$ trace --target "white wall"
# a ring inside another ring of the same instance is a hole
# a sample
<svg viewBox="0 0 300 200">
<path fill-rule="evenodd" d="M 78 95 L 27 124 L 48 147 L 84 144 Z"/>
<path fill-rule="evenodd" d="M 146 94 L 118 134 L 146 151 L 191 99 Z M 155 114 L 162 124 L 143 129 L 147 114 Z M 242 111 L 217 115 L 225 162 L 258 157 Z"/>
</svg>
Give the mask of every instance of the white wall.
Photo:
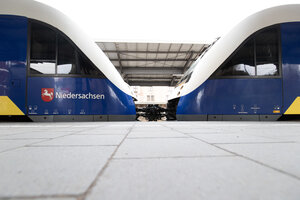
<svg viewBox="0 0 300 200">
<path fill-rule="evenodd" d="M 146 86 L 131 86 L 131 87 L 133 91 L 136 94 L 138 101 L 135 103 L 140 104 L 166 104 L 168 100 L 168 98 L 171 92 L 173 91 L 174 87 L 160 86 L 144 87 Z"/>
</svg>

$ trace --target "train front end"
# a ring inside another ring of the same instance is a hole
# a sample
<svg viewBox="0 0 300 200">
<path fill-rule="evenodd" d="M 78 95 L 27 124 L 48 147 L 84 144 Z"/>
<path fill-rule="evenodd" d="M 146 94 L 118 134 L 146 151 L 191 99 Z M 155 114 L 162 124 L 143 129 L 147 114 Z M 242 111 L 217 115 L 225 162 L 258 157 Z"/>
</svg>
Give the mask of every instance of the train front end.
<svg viewBox="0 0 300 200">
<path fill-rule="evenodd" d="M 126 93 L 114 84 L 83 52 L 72 40 L 61 31 L 50 25 L 40 21 L 21 16 L 11 15 L 2 15 L 0 18 L 0 119 L 5 120 L 15 119 L 13 120 L 28 119 L 35 121 L 129 121 L 135 120 L 136 116 L 134 101 L 131 95 Z M 124 85 L 125 88 L 130 86 Z"/>
</svg>

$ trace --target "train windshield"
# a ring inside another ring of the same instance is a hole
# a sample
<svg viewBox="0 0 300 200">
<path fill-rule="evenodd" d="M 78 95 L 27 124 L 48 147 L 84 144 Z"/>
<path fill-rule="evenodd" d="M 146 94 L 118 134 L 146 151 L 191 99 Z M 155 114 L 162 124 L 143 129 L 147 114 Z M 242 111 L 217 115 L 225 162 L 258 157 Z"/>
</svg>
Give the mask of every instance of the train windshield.
<svg viewBox="0 0 300 200">
<path fill-rule="evenodd" d="M 179 81 L 176 86 L 176 87 L 184 83 L 187 83 L 190 79 L 193 72 L 196 66 L 202 58 L 208 51 L 219 39 L 218 37 L 216 40 L 204 49 L 204 50 L 199 57 L 190 67 L 184 74 L 182 78 Z"/>
<path fill-rule="evenodd" d="M 184 74 L 182 78 L 180 80 L 176 86 L 181 85 L 179 84 L 187 83 L 189 81 L 192 74 L 195 68 L 195 67 L 199 62 L 201 58 L 198 58 L 191 66 Z"/>
</svg>

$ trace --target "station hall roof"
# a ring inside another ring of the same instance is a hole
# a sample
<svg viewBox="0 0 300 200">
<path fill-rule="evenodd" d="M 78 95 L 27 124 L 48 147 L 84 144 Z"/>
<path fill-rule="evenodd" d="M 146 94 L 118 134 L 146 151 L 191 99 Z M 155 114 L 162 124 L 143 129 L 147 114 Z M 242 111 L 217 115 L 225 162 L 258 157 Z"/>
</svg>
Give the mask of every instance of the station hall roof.
<svg viewBox="0 0 300 200">
<path fill-rule="evenodd" d="M 208 44 L 193 44 L 171 43 L 135 43 L 113 42 L 96 42 L 97 44 L 108 57 L 120 73 L 126 82 L 131 86 L 175 86 L 183 74 L 208 46 Z"/>
</svg>

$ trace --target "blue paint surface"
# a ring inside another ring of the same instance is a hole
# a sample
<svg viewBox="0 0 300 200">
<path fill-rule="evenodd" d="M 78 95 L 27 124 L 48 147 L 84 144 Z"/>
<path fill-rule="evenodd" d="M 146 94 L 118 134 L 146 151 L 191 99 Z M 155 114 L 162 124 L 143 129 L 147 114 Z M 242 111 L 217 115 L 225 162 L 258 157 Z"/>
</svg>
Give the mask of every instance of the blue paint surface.
<svg viewBox="0 0 300 200">
<path fill-rule="evenodd" d="M 126 94 L 119 89 L 107 79 L 85 78 L 57 77 L 29 77 L 27 82 L 28 90 L 27 101 L 28 111 L 26 108 L 26 74 L 27 68 L 26 64 L 27 50 L 27 35 L 28 19 L 24 17 L 0 15 L 0 96 L 7 96 L 26 114 L 36 114 L 40 115 L 47 114 L 69 115 L 67 114 L 78 115 L 82 114 L 91 115 L 136 115 L 135 106 L 132 97 Z M 41 93 L 42 88 L 53 88 L 55 92 L 65 93 L 66 95 L 70 93 L 85 94 L 89 93 L 103 95 L 98 99 L 79 99 L 58 98 L 54 97 L 53 101 L 47 102 L 43 101 L 41 97 Z"/>
<path fill-rule="evenodd" d="M 192 92 L 180 98 L 177 109 L 177 114 L 202 115 L 210 114 L 213 115 L 222 114 L 227 115 L 240 114 L 244 115 L 251 114 L 273 114 L 273 110 L 282 108 L 282 100 L 281 79 L 277 78 L 275 79 L 210 79 L 196 89 Z"/>
<path fill-rule="evenodd" d="M 281 37 L 282 79 L 230 79 L 208 80 L 192 92 L 185 96 L 181 97 L 177 108 L 177 114 L 273 114 L 273 110 L 280 108 L 282 114 L 286 111 L 296 98 L 296 97 L 300 96 L 300 22 L 293 22 L 281 24 Z M 257 107 L 260 109 L 252 109 Z"/>
<path fill-rule="evenodd" d="M 286 23 L 281 25 L 281 31 L 282 53 L 282 67 L 283 79 L 284 101 L 283 99 L 284 105 L 284 111 L 286 111 L 296 98 L 296 97 L 300 96 L 300 25 L 299 21 L 294 23 Z"/>
<path fill-rule="evenodd" d="M 135 115 L 135 105 L 131 96 L 124 93 L 107 79 L 85 78 L 61 77 L 28 77 L 28 102 L 29 114 L 36 115 L 78 115 L 82 114 L 91 115 Z M 59 98 L 58 94 L 63 94 L 71 96 L 70 94 L 83 94 L 85 95 L 90 93 L 95 94 L 104 95 L 104 98 L 96 99 L 80 99 L 78 95 L 75 99 Z M 54 97 L 52 101 L 46 102 L 42 100 L 41 92 L 42 88 L 54 88 Z"/>
<path fill-rule="evenodd" d="M 23 113 L 26 113 L 25 101 L 26 95 L 26 66 L 27 44 L 27 25 L 28 23 L 27 18 L 24 17 L 0 15 L 0 96 L 8 96 L 19 108 Z"/>
</svg>

